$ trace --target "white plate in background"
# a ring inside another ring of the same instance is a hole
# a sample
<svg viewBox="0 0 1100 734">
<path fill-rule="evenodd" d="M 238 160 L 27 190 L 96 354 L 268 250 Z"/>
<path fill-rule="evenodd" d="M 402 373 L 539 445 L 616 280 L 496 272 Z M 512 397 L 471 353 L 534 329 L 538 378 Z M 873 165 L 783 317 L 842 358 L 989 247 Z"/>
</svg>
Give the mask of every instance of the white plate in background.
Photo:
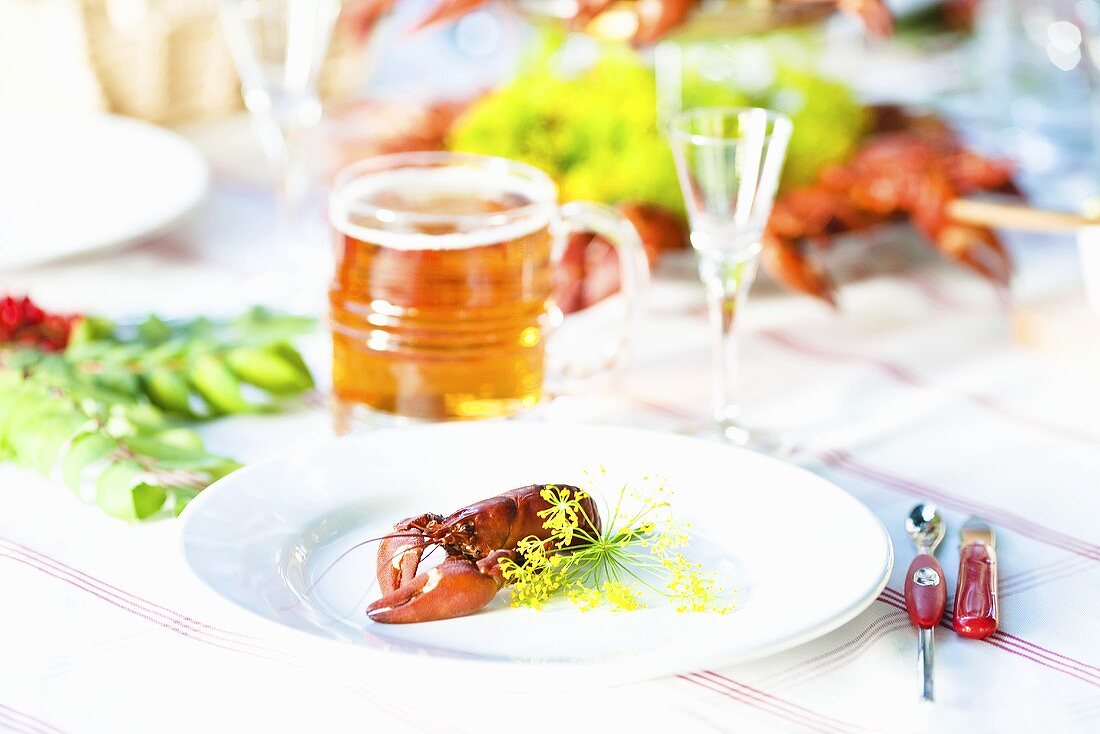
<svg viewBox="0 0 1100 734">
<path fill-rule="evenodd" d="M 209 183 L 208 165 L 199 150 L 180 135 L 144 122 L 116 116 L 24 117 L 10 116 L 0 121 L 0 269 L 24 267 L 71 255 L 127 244 L 164 232 L 194 209 L 205 197 Z"/>
<path fill-rule="evenodd" d="M 250 465 L 207 488 L 182 514 L 182 550 L 195 573 L 219 595 L 266 619 L 325 638 L 353 644 L 395 676 L 472 675 L 517 689 L 547 684 L 609 685 L 750 660 L 784 650 L 836 629 L 871 604 L 887 581 L 892 563 L 892 544 L 878 519 L 852 496 L 812 473 L 751 452 L 691 438 L 634 429 L 503 422 L 441 425 L 378 431 Z M 739 589 L 736 609 L 727 615 L 678 613 L 663 604 L 628 613 L 605 610 L 582 612 L 563 600 L 541 611 L 508 607 L 506 590 L 484 611 L 464 618 L 409 625 L 386 625 L 369 622 L 362 609 L 378 595 L 374 576 L 376 543 L 351 552 L 322 576 L 342 553 L 359 542 L 385 533 L 397 519 L 425 512 L 446 513 L 509 488 L 535 483 L 590 484 L 588 473 L 603 465 L 605 489 L 659 475 L 674 493 L 673 508 L 680 519 L 691 522 L 695 540 L 687 555 L 722 573 L 728 585 Z"/>
</svg>

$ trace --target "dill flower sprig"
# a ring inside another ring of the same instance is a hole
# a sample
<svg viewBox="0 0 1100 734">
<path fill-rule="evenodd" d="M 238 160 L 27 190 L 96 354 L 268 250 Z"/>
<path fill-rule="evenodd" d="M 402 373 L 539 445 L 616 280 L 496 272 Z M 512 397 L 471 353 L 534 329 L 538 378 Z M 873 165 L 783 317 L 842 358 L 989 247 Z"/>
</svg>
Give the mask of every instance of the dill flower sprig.
<svg viewBox="0 0 1100 734">
<path fill-rule="evenodd" d="M 669 501 L 670 494 L 662 484 L 646 492 L 623 485 L 601 533 L 592 532 L 594 525 L 581 503 L 589 494 L 550 485 L 540 494 L 550 507 L 538 513 L 551 536 L 546 541 L 530 535 L 516 546 L 522 561 L 501 560 L 503 578 L 512 585 L 512 605 L 540 608 L 553 597 L 563 595 L 584 612 L 606 604 L 615 610 L 630 611 L 644 607 L 643 595 L 648 591 L 664 597 L 678 612 L 729 612 L 733 607 L 715 572 L 691 561 L 680 551 L 691 541 L 686 527 L 674 522 Z"/>
</svg>

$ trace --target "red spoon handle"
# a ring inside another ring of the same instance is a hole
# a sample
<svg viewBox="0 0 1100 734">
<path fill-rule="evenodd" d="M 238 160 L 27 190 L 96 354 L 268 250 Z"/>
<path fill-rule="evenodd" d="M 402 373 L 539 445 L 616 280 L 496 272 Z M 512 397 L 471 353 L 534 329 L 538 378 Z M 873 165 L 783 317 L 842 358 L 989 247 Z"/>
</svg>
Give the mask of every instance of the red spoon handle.
<svg viewBox="0 0 1100 734">
<path fill-rule="evenodd" d="M 996 557 L 994 549 L 983 543 L 970 543 L 960 548 L 960 562 L 954 610 L 953 627 L 958 634 L 965 637 L 979 639 L 989 636 L 996 630 L 998 621 Z"/>
<path fill-rule="evenodd" d="M 946 607 L 946 588 L 943 571 L 935 557 L 927 554 L 921 554 L 914 558 L 906 575 L 904 587 L 904 596 L 909 617 L 915 626 L 926 629 L 935 627 L 941 619 Z"/>
</svg>

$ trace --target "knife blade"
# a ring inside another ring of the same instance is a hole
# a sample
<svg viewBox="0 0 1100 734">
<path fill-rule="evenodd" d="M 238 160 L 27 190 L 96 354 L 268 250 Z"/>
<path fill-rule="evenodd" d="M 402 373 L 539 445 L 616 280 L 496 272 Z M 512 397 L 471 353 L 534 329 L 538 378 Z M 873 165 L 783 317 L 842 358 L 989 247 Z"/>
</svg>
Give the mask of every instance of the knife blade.
<svg viewBox="0 0 1100 734">
<path fill-rule="evenodd" d="M 994 530 L 989 524 L 977 517 L 970 517 L 960 530 L 959 566 L 952 624 L 956 632 L 963 637 L 978 639 L 987 637 L 997 630 L 998 622 L 997 566 L 995 549 L 996 541 Z"/>
</svg>

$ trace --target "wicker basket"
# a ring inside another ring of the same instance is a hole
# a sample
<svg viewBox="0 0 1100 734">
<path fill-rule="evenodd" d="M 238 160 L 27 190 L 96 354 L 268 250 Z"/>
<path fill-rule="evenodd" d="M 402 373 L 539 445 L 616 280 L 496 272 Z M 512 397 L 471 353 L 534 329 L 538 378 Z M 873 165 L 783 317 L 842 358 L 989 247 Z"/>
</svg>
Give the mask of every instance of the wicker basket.
<svg viewBox="0 0 1100 734">
<path fill-rule="evenodd" d="M 0 108 L 73 112 L 95 110 L 108 111 L 169 125 L 223 116 L 241 109 L 240 85 L 217 19 L 217 0 L 0 0 Z M 364 70 L 362 50 L 346 35 L 337 32 L 320 82 L 325 97 L 342 97 L 359 86 Z"/>
</svg>

